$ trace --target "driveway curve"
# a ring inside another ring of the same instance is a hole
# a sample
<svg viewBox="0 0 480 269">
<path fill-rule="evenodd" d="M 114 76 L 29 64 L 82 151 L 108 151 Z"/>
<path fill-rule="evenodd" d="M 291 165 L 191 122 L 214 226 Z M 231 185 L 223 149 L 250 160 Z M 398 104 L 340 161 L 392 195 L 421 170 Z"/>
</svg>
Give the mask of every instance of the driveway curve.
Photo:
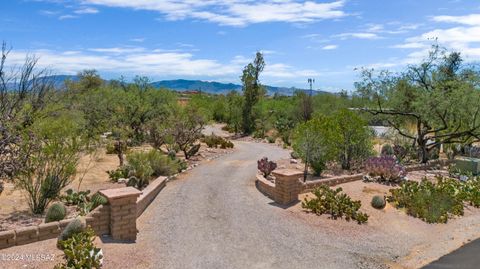
<svg viewBox="0 0 480 269">
<path fill-rule="evenodd" d="M 264 155 L 274 160 L 289 157 L 287 151 L 273 145 L 249 142 L 235 142 L 236 150 L 232 153 L 201 165 L 167 184 L 166 188 L 162 191 L 138 221 L 139 234 L 137 241 L 147 248 L 149 261 L 147 267 L 154 268 L 281 268 L 382 268 L 382 264 L 366 258 L 368 253 L 353 252 L 348 242 L 338 241 L 322 232 L 321 228 L 310 226 L 292 215 L 292 213 L 277 206 L 271 200 L 260 193 L 255 187 L 256 161 Z"/>
</svg>

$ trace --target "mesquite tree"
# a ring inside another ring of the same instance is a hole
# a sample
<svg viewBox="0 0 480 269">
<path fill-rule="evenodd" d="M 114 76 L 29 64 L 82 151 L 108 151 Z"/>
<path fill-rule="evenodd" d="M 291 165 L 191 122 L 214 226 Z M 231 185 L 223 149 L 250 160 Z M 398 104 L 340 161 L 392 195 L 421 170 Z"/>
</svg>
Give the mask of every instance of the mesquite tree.
<svg viewBox="0 0 480 269">
<path fill-rule="evenodd" d="M 20 149 L 22 141 L 22 133 L 37 120 L 41 116 L 44 109 L 50 96 L 50 92 L 53 87 L 53 78 L 48 76 L 47 70 L 36 70 L 37 58 L 31 56 L 27 56 L 23 65 L 16 68 L 10 68 L 14 65 L 8 65 L 7 60 L 10 50 L 4 42 L 1 49 L 0 70 L 0 181 L 6 179 L 12 179 L 24 166 L 29 156 L 22 153 Z"/>
<path fill-rule="evenodd" d="M 463 64 L 461 56 L 458 52 L 447 53 L 438 46 L 434 46 L 427 59 L 418 65 L 409 66 L 405 72 L 398 74 L 394 74 L 384 71 L 375 76 L 372 70 L 363 70 L 363 81 L 356 83 L 357 93 L 371 101 L 371 105 L 360 109 L 382 118 L 402 136 L 412 140 L 412 144 L 418 149 L 419 158 L 423 164 L 429 160 L 429 152 L 442 144 L 463 143 L 470 143 L 480 140 L 480 120 L 479 116 L 480 108 L 479 104 L 480 98 L 479 84 L 480 80 L 480 72 L 474 67 Z"/>
</svg>

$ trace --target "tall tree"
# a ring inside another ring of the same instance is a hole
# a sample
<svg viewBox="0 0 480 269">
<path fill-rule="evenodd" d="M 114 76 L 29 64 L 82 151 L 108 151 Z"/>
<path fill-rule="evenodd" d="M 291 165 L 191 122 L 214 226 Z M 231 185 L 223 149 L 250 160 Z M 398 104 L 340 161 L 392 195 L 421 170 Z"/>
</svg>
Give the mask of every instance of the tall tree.
<svg viewBox="0 0 480 269">
<path fill-rule="evenodd" d="M 480 81 L 480 73 L 477 68 L 463 64 L 460 53 L 456 52 L 449 53 L 435 45 L 427 59 L 418 65 L 411 65 L 405 72 L 395 75 L 385 71 L 375 76 L 371 70 L 363 70 L 363 81 L 356 83 L 357 93 L 371 101 L 371 105 L 361 109 L 375 115 L 379 115 L 402 136 L 412 140 L 412 144 L 418 149 L 419 160 L 425 164 L 428 160 L 430 151 L 442 144 L 463 143 L 470 143 L 480 140 L 480 121 L 479 117 L 480 109 L 479 103 L 480 99 L 479 85 Z M 408 126 L 415 126 L 409 129 Z"/>
<path fill-rule="evenodd" d="M 262 53 L 258 52 L 257 51 L 255 59 L 253 63 L 249 63 L 244 69 L 241 78 L 243 85 L 243 92 L 245 100 L 243 108 L 243 120 L 242 124 L 244 133 L 249 134 L 254 130 L 254 126 L 255 120 L 253 113 L 253 107 L 265 93 L 265 91 L 261 84 L 260 85 L 259 77 L 264 68 L 265 64 L 264 59 Z"/>
<path fill-rule="evenodd" d="M 27 56 L 23 65 L 17 68 L 8 68 L 7 61 L 9 50 L 4 42 L 1 49 L 0 70 L 0 186 L 2 179 L 11 179 L 17 172 L 21 170 L 29 157 L 28 155 L 22 155 L 20 149 L 22 142 L 22 132 L 30 126 L 38 119 L 44 116 L 45 108 L 51 96 L 53 85 L 53 79 L 49 76 L 48 70 L 36 70 L 37 58 L 31 56 Z"/>
</svg>

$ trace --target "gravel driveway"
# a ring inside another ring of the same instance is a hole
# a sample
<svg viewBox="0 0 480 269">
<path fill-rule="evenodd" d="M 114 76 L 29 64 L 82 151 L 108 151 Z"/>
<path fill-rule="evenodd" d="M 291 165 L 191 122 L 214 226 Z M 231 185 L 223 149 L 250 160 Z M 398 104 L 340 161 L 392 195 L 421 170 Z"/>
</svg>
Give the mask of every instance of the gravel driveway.
<svg viewBox="0 0 480 269">
<path fill-rule="evenodd" d="M 236 142 L 236 151 L 220 158 L 202 165 L 168 184 L 138 221 L 139 235 L 137 242 L 147 251 L 148 260 L 145 264 L 146 268 L 284 268 L 382 268 L 381 264 L 368 258 L 363 254 L 352 252 L 350 244 L 341 240 L 337 242 L 331 235 L 327 236 L 319 227 L 312 227 L 291 215 L 292 213 L 280 208 L 256 189 L 254 182 L 256 170 L 256 160 L 264 156 L 274 159 L 289 157 L 287 151 L 273 145 L 247 142 Z"/>
</svg>

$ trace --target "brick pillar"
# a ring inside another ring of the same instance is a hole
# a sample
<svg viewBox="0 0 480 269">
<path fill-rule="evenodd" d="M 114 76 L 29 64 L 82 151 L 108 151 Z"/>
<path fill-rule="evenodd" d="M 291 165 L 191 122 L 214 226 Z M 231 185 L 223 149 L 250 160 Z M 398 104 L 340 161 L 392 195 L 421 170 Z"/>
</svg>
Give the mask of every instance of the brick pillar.
<svg viewBox="0 0 480 269">
<path fill-rule="evenodd" d="M 110 205 L 110 231 L 111 235 L 114 240 L 130 240 L 135 241 L 137 233 L 136 222 L 137 206 L 136 202 L 141 193 L 142 192 L 132 187 L 123 187 L 125 188 L 109 189 L 100 191 L 100 193 L 107 197 Z"/>
<path fill-rule="evenodd" d="M 278 203 L 284 205 L 288 205 L 294 202 L 298 201 L 298 196 L 302 189 L 302 184 L 300 180 L 303 175 L 303 172 L 291 169 L 278 169 L 280 170 L 275 170 L 271 173 L 275 176 L 275 191 L 274 200 Z"/>
</svg>

